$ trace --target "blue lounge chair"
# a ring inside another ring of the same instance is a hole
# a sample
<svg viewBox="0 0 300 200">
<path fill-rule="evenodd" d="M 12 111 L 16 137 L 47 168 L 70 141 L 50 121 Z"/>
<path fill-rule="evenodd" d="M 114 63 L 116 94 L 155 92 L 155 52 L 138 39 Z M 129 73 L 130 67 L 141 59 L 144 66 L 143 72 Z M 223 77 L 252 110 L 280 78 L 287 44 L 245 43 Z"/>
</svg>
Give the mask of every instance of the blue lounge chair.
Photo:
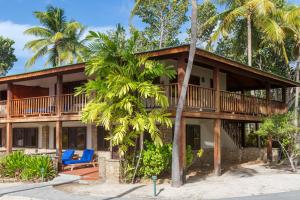
<svg viewBox="0 0 300 200">
<path fill-rule="evenodd" d="M 65 162 L 68 161 L 72 160 L 73 156 L 74 156 L 75 150 L 69 149 L 65 151 L 64 150 L 62 157 L 62 164 L 65 165 Z"/>
<path fill-rule="evenodd" d="M 75 166 L 79 166 L 92 164 L 95 168 L 96 167 L 95 163 L 93 159 L 94 151 L 93 149 L 85 149 L 83 152 L 82 157 L 80 159 L 76 160 L 69 160 L 64 162 L 65 165 L 67 165 L 71 166 L 71 172 Z"/>
</svg>

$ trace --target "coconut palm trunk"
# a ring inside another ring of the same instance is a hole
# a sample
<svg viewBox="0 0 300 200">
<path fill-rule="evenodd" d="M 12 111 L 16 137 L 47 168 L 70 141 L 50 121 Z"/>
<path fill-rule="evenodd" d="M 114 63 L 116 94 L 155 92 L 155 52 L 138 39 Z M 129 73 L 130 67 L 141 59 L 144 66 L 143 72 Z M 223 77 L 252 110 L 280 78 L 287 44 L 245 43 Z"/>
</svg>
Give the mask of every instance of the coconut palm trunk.
<svg viewBox="0 0 300 200">
<path fill-rule="evenodd" d="M 251 14 L 248 14 L 247 17 L 247 47 L 248 61 L 248 65 L 251 66 L 252 66 L 252 29 L 251 18 Z"/>
<path fill-rule="evenodd" d="M 175 187 L 179 187 L 183 185 L 184 179 L 183 175 L 184 177 L 183 169 L 180 165 L 179 161 L 180 151 L 180 139 L 181 121 L 183 109 L 185 102 L 188 84 L 193 65 L 194 57 L 196 49 L 197 37 L 197 1 L 195 0 L 191 0 L 192 5 L 191 28 L 191 41 L 189 53 L 188 62 L 184 79 L 177 107 L 176 114 L 174 134 L 172 153 L 172 186 Z"/>
</svg>

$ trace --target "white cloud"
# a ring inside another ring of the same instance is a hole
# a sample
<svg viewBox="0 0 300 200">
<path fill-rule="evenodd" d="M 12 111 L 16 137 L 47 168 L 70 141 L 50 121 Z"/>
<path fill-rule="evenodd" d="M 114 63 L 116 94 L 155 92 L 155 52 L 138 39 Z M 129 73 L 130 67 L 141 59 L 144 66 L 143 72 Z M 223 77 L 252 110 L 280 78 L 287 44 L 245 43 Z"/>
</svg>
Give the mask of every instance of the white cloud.
<svg viewBox="0 0 300 200">
<path fill-rule="evenodd" d="M 35 25 L 25 24 L 18 24 L 11 21 L 0 21 L 0 35 L 11 39 L 15 41 L 14 47 L 15 49 L 15 55 L 19 58 L 28 58 L 32 56 L 32 52 L 29 50 L 24 49 L 24 45 L 29 41 L 35 39 L 35 38 L 36 37 L 23 34 L 25 30 Z M 114 29 L 114 26 L 102 26 L 104 27 L 98 26 L 90 26 L 92 27 L 87 27 L 86 33 L 85 33 L 84 37 L 87 35 L 89 30 L 97 31 L 105 33 L 106 32 L 110 30 Z"/>
<path fill-rule="evenodd" d="M 31 54 L 32 53 L 28 50 L 23 50 L 25 43 L 33 39 L 33 37 L 32 36 L 24 35 L 23 32 L 27 29 L 31 27 L 31 25 L 25 24 L 17 24 L 10 21 L 0 21 L 0 35 L 11 39 L 15 41 L 14 47 L 15 49 L 15 53 L 17 57 L 21 57 L 26 58 L 30 56 Z"/>
</svg>

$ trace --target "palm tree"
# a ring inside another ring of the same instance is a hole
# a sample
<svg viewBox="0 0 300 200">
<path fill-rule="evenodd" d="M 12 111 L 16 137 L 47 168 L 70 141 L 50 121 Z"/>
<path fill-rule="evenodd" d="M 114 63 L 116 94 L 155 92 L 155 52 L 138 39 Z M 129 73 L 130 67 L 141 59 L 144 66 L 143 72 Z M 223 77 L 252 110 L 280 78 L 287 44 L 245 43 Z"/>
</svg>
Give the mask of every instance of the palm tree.
<svg viewBox="0 0 300 200">
<path fill-rule="evenodd" d="M 183 168 L 180 167 L 179 159 L 180 135 L 181 121 L 183 109 L 185 102 L 187 91 L 188 84 L 190 77 L 191 73 L 196 49 L 197 37 L 197 1 L 195 0 L 191 0 L 192 5 L 191 28 L 191 42 L 190 46 L 188 62 L 184 79 L 176 111 L 174 134 L 172 152 L 172 186 L 175 187 L 179 187 L 183 184 L 184 180 L 184 177 Z"/>
<path fill-rule="evenodd" d="M 252 67 L 252 30 L 253 26 L 258 26 L 260 22 L 260 18 L 268 15 L 274 12 L 276 8 L 275 4 L 270 0 L 242 0 L 244 1 L 236 0 L 218 0 L 219 4 L 225 4 L 227 8 L 225 11 L 209 19 L 203 26 L 204 27 L 208 26 L 216 22 L 216 21 L 220 21 L 220 23 L 216 30 L 212 36 L 211 41 L 216 41 L 220 35 L 227 36 L 232 29 L 234 23 L 238 21 L 243 19 L 247 21 L 247 47 L 248 65 Z"/>
<path fill-rule="evenodd" d="M 286 5 L 281 9 L 277 11 L 273 18 L 269 18 L 262 21 L 262 24 L 264 28 L 263 30 L 268 37 L 266 37 L 266 41 L 276 43 L 281 49 L 281 51 L 287 63 L 289 63 L 290 58 L 288 58 L 285 45 L 287 39 L 291 37 L 294 42 L 293 49 L 294 55 L 296 59 L 295 80 L 299 83 L 300 59 L 300 7 L 296 6 Z M 295 112 L 295 125 L 298 125 L 298 119 L 299 89 L 300 88 L 296 87 L 294 108 Z"/>
<path fill-rule="evenodd" d="M 47 56 L 47 60 L 45 66 L 49 65 L 53 67 L 58 66 L 62 64 L 66 64 L 83 61 L 82 52 L 84 48 L 84 40 L 80 40 L 85 28 L 79 22 L 75 21 L 67 21 L 63 9 L 49 6 L 45 12 L 36 11 L 34 14 L 41 24 L 41 26 L 38 26 L 27 29 L 24 33 L 28 35 L 32 35 L 38 37 L 38 39 L 26 43 L 24 48 L 32 50 L 34 54 L 26 63 L 27 67 L 31 66 L 40 58 Z"/>
</svg>

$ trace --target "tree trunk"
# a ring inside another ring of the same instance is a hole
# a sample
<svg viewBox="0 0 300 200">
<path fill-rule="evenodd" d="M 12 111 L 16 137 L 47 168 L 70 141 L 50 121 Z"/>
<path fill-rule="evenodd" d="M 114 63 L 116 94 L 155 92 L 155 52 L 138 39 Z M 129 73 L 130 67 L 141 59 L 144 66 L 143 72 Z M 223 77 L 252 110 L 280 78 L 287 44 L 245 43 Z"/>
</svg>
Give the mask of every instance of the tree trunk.
<svg viewBox="0 0 300 200">
<path fill-rule="evenodd" d="M 295 126 L 299 127 L 298 126 L 298 114 L 299 98 L 299 87 L 296 87 L 295 90 L 295 106 L 294 110 L 295 114 L 294 112 L 295 116 Z M 297 63 L 295 77 L 296 75 L 295 80 L 297 82 L 299 82 L 299 78 L 300 64 L 300 49 L 299 47 L 299 52 L 298 59 Z"/>
<path fill-rule="evenodd" d="M 251 18 L 251 14 L 248 14 L 247 19 L 247 46 L 248 54 L 247 52 L 248 56 L 248 65 L 251 66 L 252 66 L 252 31 Z"/>
<path fill-rule="evenodd" d="M 172 186 L 175 187 L 180 187 L 183 183 L 183 169 L 180 169 L 179 156 L 180 132 L 179 132 L 181 128 L 181 121 L 183 109 L 185 102 L 188 84 L 193 64 L 194 57 L 196 49 L 197 37 L 197 1 L 195 0 L 191 0 L 192 6 L 191 29 L 191 42 L 190 46 L 188 62 L 184 79 L 180 96 L 177 107 L 176 114 L 175 125 L 173 142 L 172 155 Z"/>
</svg>

